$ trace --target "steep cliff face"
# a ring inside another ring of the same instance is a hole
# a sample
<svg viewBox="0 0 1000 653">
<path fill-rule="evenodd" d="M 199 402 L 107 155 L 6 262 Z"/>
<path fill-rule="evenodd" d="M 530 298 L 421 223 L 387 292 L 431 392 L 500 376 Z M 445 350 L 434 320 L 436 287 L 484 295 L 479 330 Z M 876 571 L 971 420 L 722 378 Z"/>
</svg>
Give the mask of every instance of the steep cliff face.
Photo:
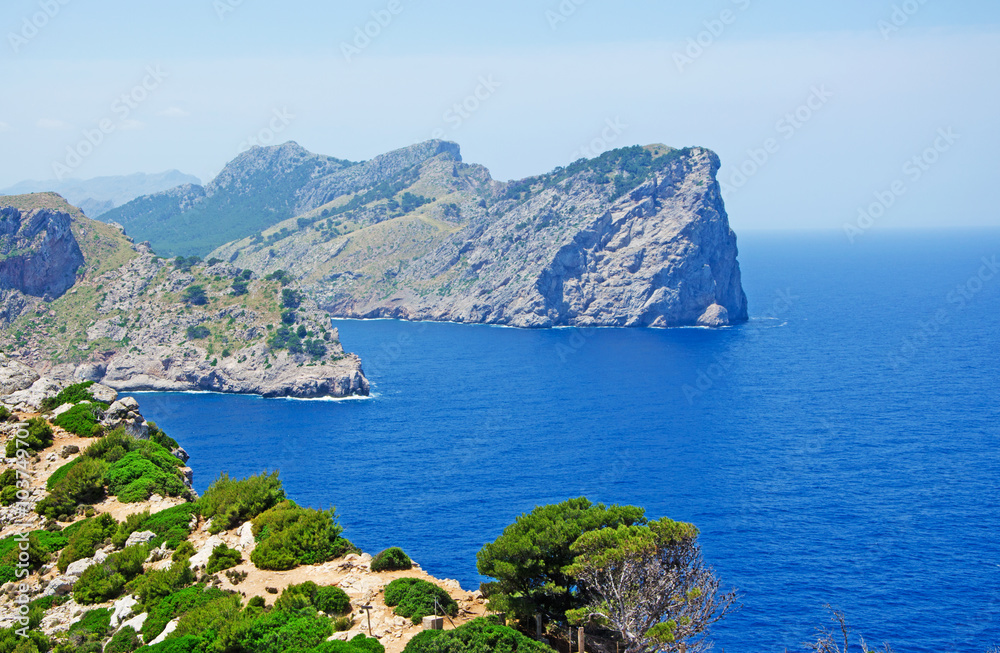
<svg viewBox="0 0 1000 653">
<path fill-rule="evenodd" d="M 19 260 L 63 262 L 78 271 L 72 289 L 43 299 L 25 294 L 35 287 L 0 289 L 0 350 L 66 384 L 78 379 L 100 381 L 119 390 L 206 390 L 274 396 L 309 397 L 367 395 L 369 390 L 358 356 L 345 352 L 327 318 L 310 299 L 287 287 L 289 279 L 262 279 L 222 262 L 176 264 L 155 256 L 146 244 L 135 245 L 113 226 L 89 220 L 55 194 L 0 197 L 0 215 L 8 257 L 1 262 L 16 261 L 35 284 L 47 277 Z M 12 215 L 26 218 L 15 230 Z M 67 248 L 66 242 L 82 243 L 75 251 Z M 10 233 L 21 234 L 16 241 L 6 235 Z M 290 313 L 283 304 L 295 304 Z M 53 272 L 48 279 L 60 280 Z"/>
<path fill-rule="evenodd" d="M 74 284 L 77 270 L 84 264 L 83 254 L 72 232 L 70 214 L 44 209 L 24 211 L 9 206 L 0 209 L 0 288 L 19 291 L 24 294 L 35 297 L 59 297 Z"/>
<path fill-rule="evenodd" d="M 722 326 L 747 320 L 747 303 L 741 284 L 736 237 L 730 227 L 716 178 L 720 160 L 706 148 L 676 149 L 655 145 L 618 150 L 533 178 L 507 183 L 493 181 L 484 167 L 463 164 L 456 149 L 445 149 L 405 172 L 391 195 L 368 193 L 339 199 L 265 233 L 266 242 L 239 241 L 218 249 L 215 255 L 262 272 L 285 269 L 296 274 L 322 307 L 339 317 L 376 317 L 502 324 L 523 327 L 578 326 Z M 405 210 L 405 194 L 419 198 L 416 208 Z"/>
</svg>

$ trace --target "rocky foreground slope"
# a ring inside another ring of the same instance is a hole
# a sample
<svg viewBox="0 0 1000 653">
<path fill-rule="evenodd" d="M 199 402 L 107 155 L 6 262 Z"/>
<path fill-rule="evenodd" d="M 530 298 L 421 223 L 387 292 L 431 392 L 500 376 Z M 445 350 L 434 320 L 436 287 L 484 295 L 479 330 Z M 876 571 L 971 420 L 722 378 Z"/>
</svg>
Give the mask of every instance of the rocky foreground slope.
<svg viewBox="0 0 1000 653">
<path fill-rule="evenodd" d="M 345 352 L 327 318 L 308 298 L 288 286 L 289 278 L 263 279 L 224 262 L 169 261 L 156 256 L 146 244 L 135 245 L 116 227 L 89 220 L 53 193 L 0 198 L 3 218 L 0 229 L 15 236 L 4 240 L 7 254 L 0 261 L 0 345 L 4 351 L 55 380 L 95 380 L 120 390 L 200 390 L 280 396 L 305 397 L 368 395 L 369 387 L 357 356 Z"/>
<path fill-rule="evenodd" d="M 415 565 L 407 570 L 373 571 L 371 554 L 350 553 L 315 564 L 303 564 L 284 571 L 257 567 L 252 554 L 262 538 L 254 536 L 250 520 L 222 530 L 211 529 L 211 520 L 201 515 L 190 488 L 192 469 L 183 466 L 189 458 L 181 447 L 171 450 L 187 488 L 174 496 L 155 494 L 140 500 L 125 500 L 122 495 L 92 497 L 74 513 L 46 519 L 38 510 L 57 488 L 50 481 L 87 458 L 86 450 L 100 440 L 77 436 L 53 422 L 72 408 L 69 403 L 50 411 L 41 408 L 43 400 L 64 389 L 62 384 L 49 382 L 47 390 L 41 389 L 38 372 L 15 361 L 0 361 L 0 437 L 0 451 L 5 450 L 28 420 L 40 420 L 51 429 L 51 444 L 22 457 L 6 457 L 1 470 L 3 488 L 13 487 L 13 474 L 24 480 L 19 495 L 4 498 L 0 511 L 0 642 L 11 642 L 9 628 L 22 629 L 36 640 L 17 647 L 18 651 L 48 650 L 40 640 L 60 651 L 132 651 L 142 644 L 153 645 L 166 641 L 157 651 L 188 651 L 178 639 L 191 612 L 209 597 L 233 596 L 244 607 L 255 600 L 273 610 L 289 587 L 310 581 L 324 587 L 340 587 L 350 602 L 340 614 L 307 613 L 312 631 L 298 637 L 305 637 L 345 641 L 374 637 L 380 646 L 334 649 L 351 653 L 399 652 L 423 627 L 397 614 L 386 602 L 385 589 L 390 582 L 401 577 L 422 579 L 443 589 L 457 604 L 457 611 L 445 626 L 449 629 L 484 615 L 487 610 L 482 593 L 464 591 L 455 580 L 438 580 Z M 136 400 L 120 397 L 110 388 L 93 385 L 88 388 L 94 399 L 112 403 L 106 410 L 99 409 L 106 434 L 121 426 L 136 440 L 148 441 L 155 427 L 143 418 Z M 137 577 L 126 586 L 110 592 L 94 572 L 137 547 L 144 547 Z M 90 551 L 81 551 L 78 535 L 88 524 L 111 518 L 121 537 L 96 538 Z M 31 532 L 31 572 L 14 579 L 19 538 Z M 211 568 L 218 547 L 235 556 L 224 573 Z M 28 628 L 19 619 L 30 612 Z M 184 558 L 179 551 L 184 542 L 188 548 Z M 106 592 L 95 598 L 94 587 Z M 281 623 L 270 625 L 276 635 Z"/>
<path fill-rule="evenodd" d="M 493 180 L 485 167 L 463 163 L 456 144 L 434 141 L 379 157 L 378 174 L 361 190 L 311 180 L 307 188 L 325 191 L 300 194 L 300 208 L 315 207 L 250 237 L 219 247 L 211 255 L 262 274 L 281 269 L 291 272 L 321 307 L 336 316 L 369 318 L 378 317 L 500 324 L 522 327 L 581 326 L 722 326 L 747 320 L 747 302 L 742 290 L 735 235 L 730 228 L 716 176 L 720 165 L 717 155 L 703 148 L 675 149 L 660 145 L 616 150 L 537 177 L 504 184 Z M 302 156 L 298 144 L 251 150 L 243 159 Z M 357 166 L 337 171 L 340 177 L 362 170 Z"/>
</svg>

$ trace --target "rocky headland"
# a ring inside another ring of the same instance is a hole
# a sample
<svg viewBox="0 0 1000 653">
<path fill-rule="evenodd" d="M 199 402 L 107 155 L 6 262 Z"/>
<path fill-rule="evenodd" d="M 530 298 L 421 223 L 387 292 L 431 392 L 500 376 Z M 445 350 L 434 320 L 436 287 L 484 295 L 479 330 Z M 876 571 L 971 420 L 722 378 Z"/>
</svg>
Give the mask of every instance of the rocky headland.
<svg viewBox="0 0 1000 653">
<path fill-rule="evenodd" d="M 0 288 L 4 299 L 0 312 L 0 343 L 4 352 L 55 381 L 67 383 L 78 379 L 99 382 L 118 390 L 209 391 L 295 397 L 342 397 L 369 394 L 369 385 L 356 355 L 345 352 L 325 313 L 281 275 L 267 280 L 222 261 L 167 260 L 155 255 L 147 244 L 134 244 L 118 227 L 89 220 L 54 193 L 1 198 L 4 258 L 0 262 Z"/>
</svg>

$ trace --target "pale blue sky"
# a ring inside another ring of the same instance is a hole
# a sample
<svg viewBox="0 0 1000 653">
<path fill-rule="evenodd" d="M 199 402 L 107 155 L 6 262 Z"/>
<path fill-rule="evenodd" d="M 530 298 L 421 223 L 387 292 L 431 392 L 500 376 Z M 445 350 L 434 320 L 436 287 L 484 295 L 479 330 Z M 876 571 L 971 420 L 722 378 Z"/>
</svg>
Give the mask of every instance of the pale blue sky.
<svg viewBox="0 0 1000 653">
<path fill-rule="evenodd" d="M 878 199 L 890 207 L 874 211 L 871 228 L 1000 224 L 990 189 L 999 177 L 1000 2 L 947 0 L 805 2 L 788 0 L 639 1 L 614 3 L 596 0 L 473 2 L 194 0 L 143 2 L 116 0 L 7 0 L 0 9 L 0 69 L 6 92 L 0 111 L 0 188 L 27 178 L 82 177 L 177 168 L 208 180 L 252 139 L 295 140 L 312 151 L 358 160 L 436 136 L 460 142 L 466 161 L 485 164 L 498 179 L 518 178 L 564 165 L 588 150 L 654 142 L 711 147 L 721 155 L 729 210 L 734 228 L 840 228 Z M 372 11 L 391 17 L 369 44 L 345 58 L 342 45 L 373 20 Z M 80 146 L 88 132 L 100 144 Z M 702 40 L 700 54 L 688 39 Z"/>
</svg>

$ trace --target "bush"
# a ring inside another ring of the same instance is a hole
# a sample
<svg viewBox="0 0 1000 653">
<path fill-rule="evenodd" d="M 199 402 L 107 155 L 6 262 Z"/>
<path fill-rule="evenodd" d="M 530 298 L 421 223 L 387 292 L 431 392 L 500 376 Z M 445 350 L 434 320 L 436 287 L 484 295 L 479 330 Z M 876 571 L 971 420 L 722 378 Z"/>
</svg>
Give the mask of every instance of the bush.
<svg viewBox="0 0 1000 653">
<path fill-rule="evenodd" d="M 132 653 L 142 645 L 137 633 L 131 626 L 126 626 L 119 629 L 104 648 L 104 653 Z"/>
<path fill-rule="evenodd" d="M 126 589 L 138 596 L 143 605 L 151 605 L 177 591 L 192 584 L 195 579 L 194 573 L 191 569 L 187 558 L 172 563 L 168 569 L 150 570 L 140 575 L 127 585 Z"/>
<path fill-rule="evenodd" d="M 80 620 L 70 626 L 69 631 L 71 635 L 75 633 L 82 633 L 95 636 L 99 640 L 105 636 L 110 628 L 111 616 L 111 611 L 105 608 L 87 611 Z"/>
<path fill-rule="evenodd" d="M 15 580 L 19 555 L 24 552 L 28 554 L 28 567 L 29 571 L 35 571 L 48 562 L 51 553 L 58 550 L 66 545 L 68 539 L 61 533 L 52 533 L 42 530 L 38 530 L 28 533 L 28 543 L 26 552 L 22 549 L 21 541 L 12 536 L 0 540 L 0 584 Z"/>
<path fill-rule="evenodd" d="M 147 452 L 132 451 L 110 466 L 105 477 L 108 484 L 108 494 L 118 495 L 119 500 L 125 503 L 144 501 L 154 494 L 166 496 L 179 496 L 185 492 L 186 488 L 177 469 L 179 461 L 157 445 L 152 445 L 161 451 Z"/>
<path fill-rule="evenodd" d="M 397 615 L 410 618 L 415 624 L 420 623 L 424 616 L 435 615 L 435 600 L 441 611 L 450 616 L 456 616 L 458 612 L 457 604 L 446 591 L 430 582 L 414 578 L 402 578 L 392 581 L 385 589 L 384 594 L 385 604 L 389 607 L 395 607 L 394 611 Z"/>
<path fill-rule="evenodd" d="M 49 495 L 35 505 L 36 512 L 44 516 L 55 519 L 65 515 L 72 515 L 75 511 L 78 504 L 97 502 L 105 496 L 104 481 L 104 476 L 107 466 L 103 461 L 90 459 L 81 459 L 78 463 L 69 468 L 64 477 L 53 488 Z"/>
<path fill-rule="evenodd" d="M 349 641 L 338 641 L 340 640 L 327 641 L 303 653 L 385 653 L 385 647 L 376 639 L 367 637 L 363 634 L 358 634 Z"/>
<path fill-rule="evenodd" d="M 81 437 L 96 437 L 103 434 L 103 428 L 100 424 L 100 409 L 97 405 L 89 403 L 81 403 L 56 417 L 51 423 Z"/>
<path fill-rule="evenodd" d="M 356 549 L 348 541 L 340 537 L 343 528 L 337 524 L 335 510 L 322 511 L 298 507 L 294 502 L 286 501 L 256 517 L 253 522 L 253 533 L 259 543 L 251 554 L 251 560 L 259 569 L 286 570 L 302 564 L 318 564 L 341 556 Z"/>
<path fill-rule="evenodd" d="M 80 604 L 89 604 L 105 602 L 120 596 L 127 582 L 143 572 L 143 564 L 148 554 L 148 548 L 144 545 L 135 545 L 127 548 L 120 552 L 108 556 L 104 563 L 91 565 L 80 577 L 74 585 L 73 594 L 75 601 Z"/>
<path fill-rule="evenodd" d="M 296 309 L 302 304 L 302 294 L 289 288 L 284 288 L 282 291 L 282 307 L 288 309 Z"/>
<path fill-rule="evenodd" d="M 231 294 L 234 296 L 242 296 L 248 294 L 248 285 L 246 281 L 242 279 L 237 279 L 232 281 Z"/>
<path fill-rule="evenodd" d="M 101 406 L 106 408 L 107 404 L 96 401 L 89 389 L 94 384 L 93 380 L 75 384 L 69 386 L 54 396 L 45 398 L 41 404 L 41 410 L 46 411 L 50 411 L 64 404 L 76 404 L 85 401 L 93 402 Z"/>
<path fill-rule="evenodd" d="M 428 630 L 417 634 L 404 648 L 404 653 L 475 653 L 486 651 L 493 653 L 554 653 L 553 649 L 522 634 L 512 628 L 501 625 L 491 618 L 478 618 L 449 631 Z"/>
<path fill-rule="evenodd" d="M 148 511 L 135 515 L 131 515 L 122 523 L 114 537 L 115 546 L 123 546 L 129 535 L 134 532 L 149 531 L 156 533 L 156 537 L 148 543 L 152 549 L 166 543 L 167 548 L 176 549 L 184 543 L 190 544 L 185 541 L 190 534 L 190 521 L 196 510 L 196 506 L 192 503 L 185 503 L 150 515 Z"/>
<path fill-rule="evenodd" d="M 284 610 L 299 610 L 305 607 L 310 606 L 329 615 L 341 615 L 349 613 L 351 609 L 349 596 L 341 589 L 335 586 L 320 586 L 311 581 L 300 584 L 287 586 L 275 604 L 275 609 Z"/>
<path fill-rule="evenodd" d="M 372 560 L 370 566 L 371 570 L 377 572 L 403 570 L 409 570 L 413 566 L 412 561 L 400 547 L 390 547 L 377 554 Z"/>
<path fill-rule="evenodd" d="M 215 547 L 210 555 L 207 565 L 207 573 L 212 574 L 234 567 L 242 562 L 242 556 L 239 551 L 230 548 L 224 544 L 220 544 Z"/>
<path fill-rule="evenodd" d="M 188 340 L 199 340 L 209 338 L 211 335 L 211 331 L 208 327 L 201 325 L 196 326 L 188 326 L 186 332 L 186 336 Z"/>
<path fill-rule="evenodd" d="M 228 594 L 216 588 L 206 588 L 202 585 L 196 585 L 173 592 L 168 595 L 145 604 L 148 616 L 141 629 L 142 634 L 145 641 L 150 641 L 159 635 L 171 620 L 186 613 L 195 608 L 212 602 Z"/>
<path fill-rule="evenodd" d="M 30 418 L 26 424 L 27 435 L 23 437 L 19 436 L 12 437 L 7 443 L 5 453 L 8 458 L 16 458 L 18 449 L 22 448 L 32 453 L 36 453 L 51 446 L 53 442 L 53 430 L 43 418 Z"/>
<path fill-rule="evenodd" d="M 78 457 L 72 461 L 59 467 L 56 471 L 52 473 L 46 482 L 46 488 L 51 491 L 53 489 L 64 479 L 72 467 L 85 459 L 82 457 Z"/>
<path fill-rule="evenodd" d="M 183 541 L 175 550 L 171 557 L 172 562 L 178 562 L 182 560 L 189 559 L 196 553 L 196 550 L 192 544 L 188 541 Z"/>
<path fill-rule="evenodd" d="M 240 480 L 234 480 L 224 473 L 212 484 L 198 502 L 198 509 L 203 517 L 212 519 L 211 533 L 216 533 L 233 528 L 244 522 L 254 518 L 276 505 L 286 497 L 277 473 L 265 474 L 253 476 Z"/>
<path fill-rule="evenodd" d="M 4 629 L 0 629 L 0 653 L 32 653 L 49 651 L 52 646 L 52 642 L 42 633 L 35 629 L 29 629 L 27 633 L 27 638 L 21 636 L 16 630 L 21 627 L 19 626 Z"/>
<path fill-rule="evenodd" d="M 208 297 L 206 292 L 204 286 L 197 284 L 193 284 L 184 291 L 182 296 L 182 300 L 187 303 L 193 305 L 206 305 L 208 302 Z"/>
<path fill-rule="evenodd" d="M 14 417 L 13 413 L 9 410 L 6 406 L 0 405 L 0 423 L 11 421 Z"/>
<path fill-rule="evenodd" d="M 18 488 L 12 485 L 3 487 L 0 491 L 0 503 L 4 506 L 9 506 L 18 501 Z"/>
<path fill-rule="evenodd" d="M 168 436 L 165 432 L 158 428 L 155 422 L 148 422 L 149 432 L 149 440 L 161 446 L 169 452 L 170 452 L 179 447 L 178 442 L 172 438 Z"/>
<path fill-rule="evenodd" d="M 64 574 L 69 564 L 78 560 L 91 557 L 95 554 L 98 545 L 114 535 L 119 526 L 117 521 L 110 515 L 103 514 L 93 518 L 85 520 L 72 530 L 68 537 L 68 543 L 61 553 L 58 560 L 58 570 Z"/>
</svg>

